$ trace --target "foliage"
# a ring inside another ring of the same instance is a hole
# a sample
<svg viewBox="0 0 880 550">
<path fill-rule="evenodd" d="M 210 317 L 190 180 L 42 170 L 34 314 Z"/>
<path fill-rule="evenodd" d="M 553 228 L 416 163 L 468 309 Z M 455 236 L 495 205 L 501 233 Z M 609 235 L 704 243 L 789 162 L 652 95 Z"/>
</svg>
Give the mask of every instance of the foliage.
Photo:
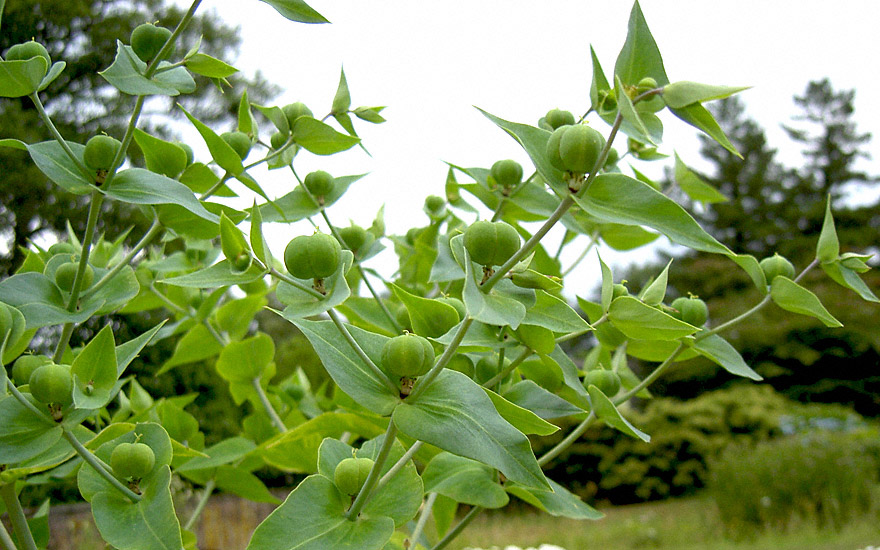
<svg viewBox="0 0 880 550">
<path fill-rule="evenodd" d="M 185 102 L 198 89 L 197 74 L 224 86 L 236 68 L 179 40 L 201 4 L 196 0 L 167 30 L 151 29 L 149 44 L 117 41 L 115 56 L 96 74 L 131 105 L 126 123 L 112 132 L 115 141 L 98 154 L 62 133 L 43 103 L 52 83 L 68 76 L 64 59 L 49 65 L 44 57 L 0 60 L 0 97 L 33 105 L 46 134 L 0 139 L 0 147 L 28 155 L 38 171 L 65 192 L 89 203 L 85 226 L 48 250 L 33 245 L 13 275 L 0 280 L 0 359 L 6 367 L 28 350 L 51 350 L 51 392 L 35 374 L 26 382 L 0 369 L 0 492 L 19 545 L 29 550 L 44 546 L 47 533 L 28 524 L 19 495 L 21 488 L 53 479 L 74 479 L 105 543 L 121 550 L 161 550 L 197 547 L 193 528 L 214 490 L 279 505 L 253 532 L 248 550 L 445 548 L 483 509 L 504 507 L 511 495 L 552 516 L 594 521 L 603 515 L 542 471 L 597 421 L 643 442 L 652 438 L 619 409 L 680 360 L 704 356 L 732 374 L 758 381 L 760 377 L 720 333 L 773 303 L 828 327 L 841 325 L 800 281 L 818 265 L 836 282 L 876 301 L 861 279 L 864 257 L 841 253 L 830 202 L 825 210 L 814 261 L 796 276 L 767 280 L 756 258 L 730 250 L 701 228 L 688 211 L 610 153 L 619 133 L 629 137 L 634 160 L 653 160 L 663 132 L 657 112 L 665 109 L 737 153 L 704 104 L 743 89 L 670 80 L 637 1 L 610 83 L 594 54 L 590 115 L 610 125 L 607 137 L 570 128 L 555 146 L 545 119 L 533 126 L 482 113 L 523 147 L 537 170 L 524 180 L 484 168 L 450 166 L 445 196 L 426 201 L 427 224 L 400 235 L 386 235 L 383 210 L 355 241 L 344 239 L 331 220 L 334 205 L 362 175 L 323 175 L 309 184 L 299 179 L 299 159 L 312 154 L 327 159 L 361 145 L 358 128 L 383 122 L 382 107 L 355 107 L 344 72 L 326 117 L 301 104 L 265 105 L 244 90 L 236 94 L 235 130 L 223 131 Z M 723 258 L 744 271 L 762 298 L 743 316 L 726 324 L 703 328 L 702 312 L 681 312 L 667 303 L 667 268 L 636 294 L 630 294 L 602 262 L 602 297 L 596 302 L 577 298 L 586 320 L 563 298 L 561 268 L 541 242 L 558 224 L 566 230 L 562 245 L 591 249 L 599 240 L 634 249 L 658 237 Z M 208 433 L 192 409 L 209 410 L 197 393 L 150 392 L 148 378 L 130 368 L 140 354 L 151 356 L 150 373 L 159 378 L 194 365 L 224 387 L 238 414 L 225 415 L 222 429 Z M 156 99 L 173 102 L 203 140 L 210 158 L 190 158 L 191 146 L 171 141 L 141 120 L 145 105 Z M 273 338 L 255 319 L 265 309 L 300 330 L 321 363 Z M 148 313 L 156 322 L 134 335 L 106 322 L 81 342 L 71 339 L 76 328 L 103 315 Z M 308 219 L 321 235 L 292 239 L 281 260 L 263 236 L 269 225 Z M 131 233 L 100 232 L 106 205 L 144 215 L 150 225 Z M 298 185 L 281 197 L 269 197 L 252 168 L 288 169 Z M 290 21 L 317 24 L 327 21 L 301 0 L 263 0 Z M 254 473 L 267 468 L 299 476 L 297 484 L 281 503 Z M 182 479 L 201 488 L 199 502 L 187 520 L 179 518 L 172 492 Z M 555 419 L 579 421 L 557 445 L 536 457 L 530 438 L 559 432 Z M 401 265 L 391 281 L 365 265 L 387 246 L 393 246 Z M 580 370 L 559 345 L 568 340 L 589 340 L 592 332 L 598 341 Z M 488 209 L 497 228 L 466 243 L 467 228 Z M 654 374 L 639 379 L 628 366 L 630 357 L 660 362 Z M 440 527 L 432 537 L 423 530 L 431 516 Z M 464 519 L 453 525 L 459 505 L 471 506 Z M 496 239 L 500 252 L 486 253 L 485 239 Z M 612 376 L 584 375 L 596 369 L 613 370 Z M 13 547 L 4 526 L 0 545 Z M 399 350 L 391 340 L 414 338 Z M 141 166 L 131 144 L 144 153 Z M 238 195 L 245 203 L 223 200 Z"/>
</svg>

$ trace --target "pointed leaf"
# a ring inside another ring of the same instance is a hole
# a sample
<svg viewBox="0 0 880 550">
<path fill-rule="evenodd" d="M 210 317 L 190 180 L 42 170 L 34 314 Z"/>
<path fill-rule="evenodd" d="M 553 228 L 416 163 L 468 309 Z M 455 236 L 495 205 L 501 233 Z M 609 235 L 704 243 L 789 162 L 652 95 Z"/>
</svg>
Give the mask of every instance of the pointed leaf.
<svg viewBox="0 0 880 550">
<path fill-rule="evenodd" d="M 584 502 L 578 497 L 557 483 L 548 479 L 553 491 L 539 491 L 534 489 L 522 487 L 514 483 L 509 483 L 504 487 L 509 493 L 542 510 L 553 516 L 582 520 L 582 519 L 593 520 L 601 519 L 604 515 Z"/>
<path fill-rule="evenodd" d="M 820 320 L 828 327 L 839 327 L 844 326 L 828 312 L 814 293 L 784 276 L 777 276 L 772 280 L 770 294 L 774 302 L 784 310 L 814 317 Z"/>
<path fill-rule="evenodd" d="M 340 265 L 336 272 L 324 281 L 327 294 L 320 298 L 283 281 L 279 282 L 276 291 L 277 300 L 287 306 L 281 314 L 284 318 L 292 322 L 296 319 L 318 315 L 345 302 L 351 294 L 345 275 L 353 263 L 353 254 L 349 251 L 343 250 Z M 293 278 L 306 287 L 310 287 L 314 281 Z"/>
<path fill-rule="evenodd" d="M 611 87 L 602 69 L 594 48 L 591 44 L 590 48 L 592 64 L 593 74 L 590 91 L 591 107 L 594 110 L 598 110 L 600 103 L 600 93 L 609 91 Z"/>
<path fill-rule="evenodd" d="M 270 5 L 274 8 L 284 17 L 292 21 L 313 24 L 328 23 L 330 22 L 317 12 L 302 0 L 259 0 Z"/>
<path fill-rule="evenodd" d="M 114 337 L 110 325 L 106 325 L 82 350 L 74 359 L 71 369 L 74 379 L 74 389 L 73 396 L 76 407 L 86 409 L 96 409 L 104 406 L 114 395 L 113 391 L 117 380 L 117 361 Z"/>
<path fill-rule="evenodd" d="M 732 374 L 752 379 L 758 381 L 764 379 L 747 365 L 739 353 L 734 347 L 721 337 L 717 335 L 712 335 L 698 340 L 692 346 L 694 350 L 716 363 Z"/>
<path fill-rule="evenodd" d="M 701 104 L 697 103 L 681 108 L 668 108 L 674 115 L 690 125 L 702 131 L 721 145 L 727 150 L 738 157 L 742 158 L 741 154 L 735 148 L 724 133 L 710 112 L 704 108 Z"/>
<path fill-rule="evenodd" d="M 631 423 L 622 416 L 609 398 L 599 390 L 596 386 L 590 385 L 588 389 L 592 405 L 597 416 L 600 419 L 610 426 L 626 434 L 646 442 L 650 441 L 650 436 L 634 427 Z"/>
<path fill-rule="evenodd" d="M 620 79 L 619 75 L 615 75 L 615 87 L 619 111 L 625 122 L 629 123 L 630 132 L 625 132 L 632 137 L 655 146 L 659 144 L 661 140 L 656 134 L 652 135 L 639 113 L 636 110 L 629 96 L 626 92 Z M 651 113 L 644 113 L 644 115 L 651 115 Z M 635 134 L 631 133 L 634 129 Z"/>
<path fill-rule="evenodd" d="M 228 260 L 224 260 L 205 269 L 171 278 L 163 279 L 157 282 L 174 286 L 193 288 L 210 288 L 246 284 L 262 278 L 267 272 L 253 263 L 246 271 L 239 273 L 234 272 Z"/>
<path fill-rule="evenodd" d="M 338 132 L 330 126 L 311 117 L 304 116 L 297 119 L 293 131 L 294 142 L 316 155 L 331 155 L 349 149 L 360 142 L 360 139 Z"/>
<path fill-rule="evenodd" d="M 240 71 L 232 66 L 220 60 L 208 55 L 201 53 L 197 53 L 185 60 L 185 66 L 191 71 L 197 74 L 210 78 L 215 78 L 222 79 L 230 76 Z"/>
<path fill-rule="evenodd" d="M 389 286 L 395 295 L 403 304 L 406 308 L 412 323 L 413 333 L 430 338 L 436 338 L 443 335 L 460 322 L 459 314 L 452 305 L 437 300 L 425 298 L 411 294 L 402 288 L 393 284 Z"/>
<path fill-rule="evenodd" d="M 522 380 L 503 393 L 504 398 L 517 405 L 533 412 L 539 417 L 548 420 L 583 413 L 584 410 L 552 393 L 530 380 Z"/>
<path fill-rule="evenodd" d="M 667 288 L 669 267 L 671 266 L 672 261 L 671 259 L 658 277 L 641 293 L 640 298 L 643 303 L 652 306 L 656 306 L 662 303 L 665 297 Z"/>
<path fill-rule="evenodd" d="M 39 455 L 55 444 L 62 437 L 62 430 L 60 426 L 53 426 L 44 419 L 38 418 L 12 395 L 0 396 L 0 424 L 3 428 L 0 432 L 0 464 L 12 464 L 19 463 Z M 31 400 L 34 405 L 40 408 L 45 406 Z"/>
<path fill-rule="evenodd" d="M 490 398 L 495 408 L 502 417 L 513 426 L 526 435 L 535 435 L 544 436 L 551 435 L 560 429 L 558 427 L 542 419 L 534 413 L 509 401 L 500 395 L 484 387 L 483 389 Z"/>
<path fill-rule="evenodd" d="M 855 271 L 844 266 L 838 261 L 826 263 L 822 263 L 821 266 L 826 273 L 836 282 L 842 286 L 850 289 L 857 293 L 862 299 L 872 302 L 880 302 L 880 300 L 868 286 L 864 282 Z"/>
<path fill-rule="evenodd" d="M 817 245 L 816 258 L 821 262 L 831 262 L 837 259 L 839 255 L 839 242 L 831 209 L 831 199 L 829 194 L 826 204 L 826 209 L 821 232 Z"/>
<path fill-rule="evenodd" d="M 331 112 L 335 114 L 339 114 L 347 112 L 351 105 L 351 99 L 346 77 L 345 76 L 344 69 L 341 69 L 339 83 L 332 105 Z"/>
<path fill-rule="evenodd" d="M 669 106 L 675 108 L 681 108 L 696 103 L 726 98 L 736 93 L 749 89 L 749 86 L 741 87 L 737 87 L 703 84 L 687 81 L 679 81 L 665 85 L 662 93 L 665 103 Z"/>
<path fill-rule="evenodd" d="M 677 153 L 675 153 L 675 158 L 674 179 L 681 189 L 693 200 L 708 203 L 713 203 L 726 202 L 730 200 L 716 189 L 705 182 L 687 166 L 683 163 Z"/>
<path fill-rule="evenodd" d="M 649 340 L 675 340 L 693 334 L 700 329 L 679 320 L 652 306 L 645 304 L 633 297 L 624 296 L 613 300 L 609 310 L 609 318 L 614 326 L 630 338 Z"/>
<path fill-rule="evenodd" d="M 180 206 L 199 217 L 214 223 L 219 223 L 219 217 L 205 209 L 189 188 L 177 181 L 141 168 L 131 168 L 117 173 L 110 186 L 104 191 L 107 196 L 126 203 L 155 205 L 160 204 L 172 204 Z"/>
<path fill-rule="evenodd" d="M 508 503 L 509 499 L 505 491 L 493 478 L 493 470 L 482 463 L 446 452 L 441 452 L 432 459 L 425 468 L 422 476 L 426 492 L 444 495 L 458 502 L 490 509 L 503 507 Z"/>
<path fill-rule="evenodd" d="M 275 347 L 274 342 L 270 336 L 259 331 L 255 336 L 238 342 L 231 342 L 224 347 L 217 360 L 216 367 L 218 374 L 225 380 L 232 382 L 244 382 L 249 383 L 254 379 L 260 377 L 268 365 L 275 359 Z"/>
<path fill-rule="evenodd" d="M 177 177 L 185 166 L 186 168 L 187 155 L 184 149 L 178 145 L 153 136 L 137 128 L 134 131 L 134 139 L 143 153 L 147 169 L 171 178 Z"/>
<path fill-rule="evenodd" d="M 195 127 L 202 137 L 206 144 L 215 162 L 224 170 L 236 176 L 244 172 L 244 167 L 241 159 L 232 147 L 210 128 L 192 116 L 188 111 L 178 104 L 178 106 Z"/>
<path fill-rule="evenodd" d="M 195 90 L 195 83 L 184 68 L 179 67 L 160 73 L 149 79 L 144 75 L 147 65 L 134 52 L 131 47 L 117 40 L 117 51 L 114 61 L 110 67 L 99 73 L 107 82 L 125 94 L 138 96 L 157 95 L 177 96 L 181 93 L 190 93 Z"/>
<path fill-rule="evenodd" d="M 536 300 L 535 305 L 529 308 L 523 321 L 524 324 L 541 326 L 551 331 L 567 333 L 592 329 L 589 324 L 569 306 L 567 302 L 542 290 L 535 290 Z"/>
<path fill-rule="evenodd" d="M 27 149 L 32 159 L 43 174 L 66 191 L 79 195 L 88 194 L 95 189 L 94 183 L 85 178 L 57 141 L 53 140 L 27 145 Z M 85 146 L 77 143 L 67 142 L 68 145 L 81 162 Z"/>
<path fill-rule="evenodd" d="M 29 95 L 37 91 L 48 68 L 46 60 L 39 56 L 26 60 L 0 61 L 0 97 L 16 98 Z"/>
<path fill-rule="evenodd" d="M 649 77 L 654 78 L 659 86 L 665 86 L 669 82 L 658 47 L 649 29 L 637 0 L 632 8 L 628 24 L 628 31 L 626 41 L 615 63 L 614 74 L 620 77 L 624 85 L 636 85 L 642 78 Z"/>
</svg>

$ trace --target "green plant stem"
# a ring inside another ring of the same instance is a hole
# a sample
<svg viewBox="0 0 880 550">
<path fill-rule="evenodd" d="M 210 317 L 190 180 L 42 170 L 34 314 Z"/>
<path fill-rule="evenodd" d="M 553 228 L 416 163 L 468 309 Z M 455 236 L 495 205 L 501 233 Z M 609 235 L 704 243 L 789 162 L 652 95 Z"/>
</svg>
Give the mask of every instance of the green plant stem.
<svg viewBox="0 0 880 550">
<path fill-rule="evenodd" d="M 647 387 L 659 378 L 670 366 L 673 362 L 686 348 L 685 343 L 679 343 L 675 350 L 656 368 L 638 384 L 628 391 L 612 400 L 615 405 L 620 405 L 636 395 L 643 389 Z"/>
<path fill-rule="evenodd" d="M 69 145 L 60 133 L 46 111 L 36 91 L 29 96 L 33 102 L 41 119 L 48 128 L 54 139 L 59 143 L 63 150 L 89 182 L 94 182 L 95 178 L 95 174 L 85 166 L 72 150 Z"/>
<path fill-rule="evenodd" d="M 396 440 L 397 429 L 392 419 L 389 418 L 389 424 L 385 433 L 385 437 L 381 446 L 375 461 L 365 481 L 363 486 L 346 514 L 346 518 L 352 521 L 357 518 L 359 514 L 368 501 L 369 497 L 372 493 L 374 487 L 378 481 L 380 473 Z"/>
<path fill-rule="evenodd" d="M 149 289 L 152 293 L 160 299 L 166 306 L 169 309 L 183 315 L 189 315 L 190 312 L 178 305 L 173 302 L 169 299 L 157 289 L 156 289 L 155 285 L 151 283 Z"/>
<path fill-rule="evenodd" d="M 274 426 L 280 433 L 286 432 L 287 428 L 275 409 L 273 407 L 260 383 L 260 377 L 256 377 L 252 379 L 252 385 L 262 405 Z"/>
<path fill-rule="evenodd" d="M 389 482 L 398 472 L 404 468 L 409 461 L 424 443 L 421 441 L 416 441 L 406 452 L 379 480 L 373 490 L 373 494 L 377 492 Z"/>
<path fill-rule="evenodd" d="M 195 14 L 202 0 L 194 0 L 190 7 L 181 19 L 165 43 L 149 64 L 145 72 L 145 77 L 149 78 L 155 74 L 159 67 L 159 63 L 167 57 L 171 52 L 174 44 L 183 31 Z"/>
<path fill-rule="evenodd" d="M 10 392 L 21 404 L 48 425 L 57 426 L 57 423 L 44 412 L 41 411 L 28 400 L 15 386 L 12 380 L 7 378 L 7 386 Z"/>
<path fill-rule="evenodd" d="M 532 355 L 533 350 L 527 347 L 521 354 L 511 361 L 512 362 L 483 384 L 484 387 L 490 388 L 499 383 L 528 358 Z"/>
<path fill-rule="evenodd" d="M 596 418 L 594 411 L 591 411 L 588 416 L 561 441 L 543 455 L 537 460 L 538 464 L 542 467 L 565 450 L 578 439 L 588 428 Z"/>
<path fill-rule="evenodd" d="M 413 402 L 422 393 L 439 374 L 442 370 L 449 362 L 455 354 L 468 329 L 474 320 L 472 317 L 467 317 L 461 324 L 458 329 L 449 345 L 441 356 L 429 372 L 418 379 L 413 389 L 407 399 Z"/>
<path fill-rule="evenodd" d="M 465 517 L 457 524 L 435 545 L 430 550 L 441 550 L 447 546 L 453 540 L 475 519 L 478 514 L 482 512 L 483 508 L 475 506 L 465 515 Z"/>
<path fill-rule="evenodd" d="M 0 485 L 0 495 L 5 503 L 11 524 L 16 535 L 24 550 L 37 550 L 37 546 L 32 535 L 22 508 L 15 491 L 15 482 L 4 485 Z"/>
<path fill-rule="evenodd" d="M 561 274 L 563 278 L 573 271 L 583 260 L 586 256 L 593 248 L 597 244 L 599 235 L 598 231 L 594 231 L 590 236 L 590 241 L 576 260 L 565 270 Z"/>
<path fill-rule="evenodd" d="M 6 529 L 4 524 L 0 523 L 0 546 L 5 550 L 17 550 L 17 549 L 11 537 Z"/>
<path fill-rule="evenodd" d="M 140 501 L 142 497 L 131 490 L 123 484 L 110 472 L 110 468 L 95 455 L 81 444 L 69 429 L 63 428 L 63 436 L 71 445 L 84 461 L 88 464 L 102 477 L 116 489 L 130 500 L 136 503 Z"/>
<path fill-rule="evenodd" d="M 226 171 L 221 178 L 204 193 L 199 197 L 199 201 L 203 201 L 218 191 L 232 176 L 231 172 Z"/>
<path fill-rule="evenodd" d="M 200 498 L 192 514 L 186 522 L 183 527 L 184 530 L 192 530 L 202 512 L 206 506 L 213 491 L 216 485 L 215 479 L 211 478 L 204 487 L 202 496 Z"/>
<path fill-rule="evenodd" d="M 432 508 L 437 498 L 438 494 L 433 492 L 428 495 L 422 508 L 421 513 L 410 537 L 412 547 L 416 547 L 417 542 L 423 531 L 428 519 L 431 515 Z"/>
<path fill-rule="evenodd" d="M 117 274 L 126 266 L 129 265 L 136 255 L 148 245 L 150 241 L 162 231 L 162 227 L 157 217 L 149 229 L 141 239 L 114 267 L 82 295 L 83 299 L 86 299 L 102 288 Z"/>
<path fill-rule="evenodd" d="M 278 271 L 274 268 L 269 268 L 269 274 L 290 285 L 317 298 L 323 299 L 325 296 L 316 290 Z"/>
<path fill-rule="evenodd" d="M 382 382 L 387 387 L 395 394 L 399 394 L 400 389 L 372 360 L 363 350 L 342 322 L 335 310 L 331 309 L 327 312 L 334 324 L 348 343 L 359 357 Z"/>
</svg>

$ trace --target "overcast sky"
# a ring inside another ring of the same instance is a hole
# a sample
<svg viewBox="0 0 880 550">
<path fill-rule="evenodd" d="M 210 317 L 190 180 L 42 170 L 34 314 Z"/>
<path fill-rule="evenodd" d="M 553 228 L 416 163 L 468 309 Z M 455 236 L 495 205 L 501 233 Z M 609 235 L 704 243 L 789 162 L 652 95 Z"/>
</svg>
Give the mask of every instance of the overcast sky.
<svg viewBox="0 0 880 550">
<path fill-rule="evenodd" d="M 373 158 L 356 149 L 326 158 L 303 152 L 295 162 L 301 174 L 318 168 L 339 175 L 368 172 L 331 211 L 334 223 L 367 225 L 384 202 L 389 232 L 401 233 L 411 226 L 427 222 L 420 208 L 426 194 L 442 194 L 447 162 L 465 166 L 489 166 L 498 159 L 515 158 L 531 173 L 530 160 L 516 143 L 472 107 L 477 106 L 508 120 L 534 124 L 547 110 L 557 107 L 581 114 L 588 108 L 591 73 L 589 47 L 592 43 L 608 76 L 625 37 L 631 4 L 626 1 L 514 0 L 423 2 L 408 0 L 313 0 L 309 3 L 333 23 L 329 25 L 304 25 L 285 20 L 268 5 L 254 0 L 205 0 L 202 9 L 214 10 L 228 23 L 240 25 L 243 43 L 239 58 L 229 61 L 249 75 L 258 70 L 284 90 L 277 104 L 303 100 L 319 118 L 328 112 L 344 64 L 354 106 L 386 105 L 387 123 L 375 126 L 363 122 L 356 126 Z M 780 148 L 780 158 L 791 166 L 800 161 L 798 148 L 789 144 L 778 126 L 796 112 L 791 97 L 802 92 L 809 81 L 828 76 L 836 89 L 856 88 L 856 117 L 860 130 L 880 135 L 876 26 L 880 18 L 880 1 L 826 1 L 772 2 L 764 1 L 642 0 L 641 7 L 662 54 L 670 79 L 755 87 L 743 94 L 749 113 L 767 129 L 771 145 Z M 684 161 L 700 167 L 695 130 L 670 116 L 664 117 L 666 152 L 674 145 Z M 288 172 L 254 173 L 278 197 L 293 186 Z M 596 287 L 596 270 L 587 268 L 570 277 L 573 290 L 582 295 Z M 613 262 L 637 261 L 648 253 L 635 253 L 625 257 L 606 252 Z M 276 236 L 272 247 L 279 254 L 291 234 L 287 231 Z M 379 268 L 390 276 L 394 263 L 380 260 Z M 863 166 L 872 173 L 880 172 L 876 159 Z M 575 249 L 564 260 L 578 255 Z"/>
</svg>

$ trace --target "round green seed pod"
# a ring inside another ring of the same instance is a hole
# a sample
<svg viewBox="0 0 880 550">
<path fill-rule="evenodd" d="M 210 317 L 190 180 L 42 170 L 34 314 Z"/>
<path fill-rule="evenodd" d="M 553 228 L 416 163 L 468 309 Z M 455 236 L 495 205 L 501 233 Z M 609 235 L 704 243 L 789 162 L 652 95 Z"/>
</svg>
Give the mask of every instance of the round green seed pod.
<svg viewBox="0 0 880 550">
<path fill-rule="evenodd" d="M 640 94 L 658 87 L 658 83 L 654 78 L 650 77 L 643 77 L 638 83 L 636 87 L 637 93 Z"/>
<path fill-rule="evenodd" d="M 368 458 L 346 458 L 339 462 L 334 473 L 334 480 L 337 487 L 343 494 L 350 495 L 354 495 L 358 493 L 365 483 L 370 471 L 373 467 L 374 461 Z"/>
<path fill-rule="evenodd" d="M 545 122 L 554 130 L 567 125 L 575 125 L 575 120 L 574 115 L 568 111 L 557 109 L 551 109 L 545 116 Z"/>
<path fill-rule="evenodd" d="M 287 134 L 280 132 L 275 132 L 270 139 L 270 145 L 273 150 L 277 150 L 281 148 L 285 144 L 289 138 L 289 134 Z"/>
<path fill-rule="evenodd" d="M 116 476 L 126 479 L 141 479 L 152 471 L 155 464 L 155 455 L 153 450 L 146 443 L 121 443 L 114 448 L 111 454 L 110 461 L 111 468 Z"/>
<path fill-rule="evenodd" d="M 459 320 L 464 319 L 467 315 L 466 308 L 463 302 L 457 298 L 446 296 L 438 298 L 438 300 L 451 306 L 456 309 L 459 316 Z"/>
<path fill-rule="evenodd" d="M 435 354 L 431 344 L 426 338 L 410 333 L 390 338 L 384 345 L 381 354 L 382 363 L 386 371 L 400 377 L 415 378 L 428 372 L 434 363 Z"/>
<path fill-rule="evenodd" d="M 629 296 L 629 291 L 624 283 L 615 283 L 612 288 L 612 299 L 614 299 L 623 296 Z"/>
<path fill-rule="evenodd" d="M 175 144 L 182 148 L 186 155 L 186 167 L 190 166 L 194 161 L 194 152 L 191 146 L 185 143 L 176 140 Z"/>
<path fill-rule="evenodd" d="M 84 164 L 90 169 L 96 171 L 106 171 L 110 170 L 112 162 L 121 147 L 121 142 L 109 136 L 103 135 L 95 135 L 88 140 L 85 146 L 83 157 Z"/>
<path fill-rule="evenodd" d="M 303 103 L 299 102 L 295 102 L 282 107 L 282 111 L 286 117 L 287 117 L 290 129 L 293 130 L 296 120 L 303 116 L 313 117 L 312 111 Z"/>
<path fill-rule="evenodd" d="M 351 251 L 355 254 L 362 250 L 370 237 L 370 234 L 362 227 L 352 224 L 351 226 L 337 229 L 340 237 L 341 237 L 343 247 Z"/>
<path fill-rule="evenodd" d="M 65 407 L 72 403 L 73 378 L 68 367 L 49 362 L 36 368 L 30 376 L 28 383 L 32 396 L 38 401 L 45 404 L 58 404 Z"/>
<path fill-rule="evenodd" d="M 304 179 L 303 184 L 312 196 L 317 197 L 324 197 L 331 194 L 334 191 L 335 181 L 332 175 L 325 171 L 319 170 L 309 173 Z"/>
<path fill-rule="evenodd" d="M 460 372 L 471 378 L 475 377 L 475 366 L 471 359 L 462 353 L 458 353 L 452 357 L 452 358 L 447 364 L 445 368 L 448 369 Z"/>
<path fill-rule="evenodd" d="M 46 48 L 40 43 L 31 40 L 27 42 L 22 43 L 11 46 L 7 51 L 5 58 L 6 61 L 19 61 L 28 60 L 37 57 L 41 57 L 45 59 L 47 63 L 47 71 L 52 62 L 50 56 Z"/>
<path fill-rule="evenodd" d="M 435 195 L 429 195 L 425 200 L 425 207 L 429 212 L 436 213 L 441 213 L 446 204 L 445 199 L 439 196 Z"/>
<path fill-rule="evenodd" d="M 795 269 L 792 263 L 784 257 L 777 253 L 773 256 L 762 259 L 759 264 L 765 275 L 768 286 L 776 276 L 783 276 L 792 280 L 795 275 Z"/>
<path fill-rule="evenodd" d="M 407 309 L 404 304 L 400 304 L 395 313 L 395 319 L 401 328 L 406 331 L 412 331 L 412 325 L 411 318 Z"/>
<path fill-rule="evenodd" d="M 520 164 L 513 160 L 508 159 L 498 161 L 494 163 L 490 170 L 490 174 L 497 183 L 506 188 L 514 187 L 522 181 L 523 173 L 523 169 Z"/>
<path fill-rule="evenodd" d="M 520 237 L 514 228 L 505 222 L 494 222 L 482 220 L 472 224 L 464 233 L 464 244 L 473 261 L 488 267 L 504 264 L 520 247 Z"/>
<path fill-rule="evenodd" d="M 586 124 L 563 127 L 568 129 L 561 135 L 558 146 L 558 156 L 566 170 L 573 173 L 585 174 L 590 172 L 594 167 L 605 144 L 605 140 L 601 133 Z"/>
<path fill-rule="evenodd" d="M 50 246 L 48 250 L 50 257 L 58 254 L 75 254 L 78 252 L 74 245 L 68 242 L 59 242 Z"/>
<path fill-rule="evenodd" d="M 284 255 L 285 266 L 290 274 L 301 279 L 322 279 L 335 273 L 340 263 L 341 246 L 335 238 L 329 235 L 321 233 L 316 233 L 309 236 L 300 236 L 295 238 L 287 245 Z"/>
<path fill-rule="evenodd" d="M 72 290 L 74 281 L 78 267 L 78 262 L 70 262 L 58 266 L 55 272 L 55 282 L 62 291 L 69 292 Z M 94 272 L 91 266 L 87 264 L 84 271 L 82 283 L 80 289 L 84 290 L 88 288 L 92 285 L 94 278 Z"/>
<path fill-rule="evenodd" d="M 615 149 L 611 148 L 609 151 L 605 162 L 603 166 L 606 170 L 616 165 L 620 158 L 619 152 Z"/>
<path fill-rule="evenodd" d="M 708 321 L 708 308 L 704 301 L 696 297 L 679 297 L 672 302 L 671 307 L 680 312 L 675 317 L 687 323 L 697 327 L 701 327 Z"/>
<path fill-rule="evenodd" d="M 12 374 L 13 382 L 18 386 L 22 386 L 28 384 L 31 376 L 36 369 L 43 365 L 51 363 L 51 359 L 44 355 L 23 355 L 16 360 L 12 369 Z"/>
<path fill-rule="evenodd" d="M 151 61 L 159 52 L 166 42 L 172 35 L 172 31 L 164 27 L 154 25 L 150 23 L 146 23 L 140 25 L 133 30 L 131 34 L 130 41 L 131 47 L 134 52 L 142 61 L 147 62 Z"/>
<path fill-rule="evenodd" d="M 588 372 L 585 376 L 583 382 L 585 389 L 591 385 L 595 386 L 604 394 L 609 397 L 613 397 L 619 392 L 621 385 L 621 381 L 619 375 L 613 371 L 599 368 Z"/>
<path fill-rule="evenodd" d="M 236 131 L 234 132 L 224 132 L 220 137 L 234 150 L 241 160 L 244 160 L 249 154 L 252 144 L 251 139 L 243 132 Z"/>
</svg>

